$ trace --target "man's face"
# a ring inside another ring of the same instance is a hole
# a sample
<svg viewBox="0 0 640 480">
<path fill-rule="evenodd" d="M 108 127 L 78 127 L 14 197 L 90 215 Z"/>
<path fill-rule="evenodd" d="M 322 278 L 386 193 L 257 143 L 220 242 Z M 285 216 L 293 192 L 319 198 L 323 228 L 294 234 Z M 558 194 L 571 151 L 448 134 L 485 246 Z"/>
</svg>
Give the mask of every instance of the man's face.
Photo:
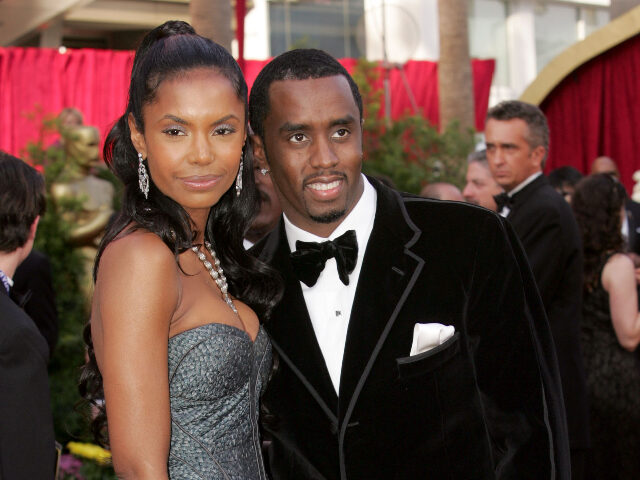
<svg viewBox="0 0 640 480">
<path fill-rule="evenodd" d="M 467 202 L 481 206 L 491 210 L 496 211 L 497 207 L 493 197 L 502 192 L 502 188 L 497 183 L 492 176 L 488 167 L 477 161 L 469 163 L 466 178 L 466 184 L 462 193 Z"/>
<path fill-rule="evenodd" d="M 485 129 L 486 153 L 491 172 L 496 182 L 508 192 L 516 187 L 534 173 L 541 171 L 541 166 L 545 153 L 545 148 L 541 146 L 531 148 L 527 140 L 529 132 L 529 128 L 525 121 L 520 119 L 503 120 L 489 119 L 486 124 Z"/>
<path fill-rule="evenodd" d="M 340 75 L 316 79 L 275 81 L 269 88 L 269 112 L 264 121 L 264 144 L 257 140 L 256 157 L 266 157 L 283 210 L 292 223 L 302 229 L 322 237 L 329 236 L 353 208 L 363 192 L 363 183 L 361 175 L 362 153 L 362 130 L 359 111 L 346 78 Z"/>
</svg>

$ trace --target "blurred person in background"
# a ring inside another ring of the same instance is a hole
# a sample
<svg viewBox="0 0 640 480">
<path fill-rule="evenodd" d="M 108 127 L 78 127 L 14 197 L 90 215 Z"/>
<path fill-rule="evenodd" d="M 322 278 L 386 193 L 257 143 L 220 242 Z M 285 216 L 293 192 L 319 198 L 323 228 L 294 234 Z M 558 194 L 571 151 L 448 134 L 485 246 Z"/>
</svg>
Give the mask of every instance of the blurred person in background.
<svg viewBox="0 0 640 480">
<path fill-rule="evenodd" d="M 53 478 L 55 467 L 55 443 L 50 402 L 47 368 L 49 353 L 47 343 L 32 320 L 10 297 L 16 268 L 27 256 L 32 248 L 39 220 L 45 209 L 44 179 L 37 171 L 19 159 L 0 151 L 0 480 L 41 480 Z"/>
<path fill-rule="evenodd" d="M 488 162 L 494 177 L 506 192 L 496 196 L 499 214 L 510 222 L 524 247 L 544 305 L 553 337 L 560 369 L 571 451 L 572 480 L 584 479 L 584 468 L 589 439 L 587 393 L 580 341 L 580 327 L 582 312 L 582 255 L 579 232 L 570 206 L 550 185 L 543 171 L 549 148 L 549 127 L 543 112 L 536 106 L 519 101 L 504 101 L 488 110 L 485 133 Z"/>
<path fill-rule="evenodd" d="M 434 183 L 429 183 L 423 187 L 420 193 L 421 197 L 441 200 L 454 201 L 465 201 L 459 189 L 455 185 L 444 182 L 436 182 Z"/>
<path fill-rule="evenodd" d="M 633 352 L 640 341 L 640 319 L 633 262 L 625 253 L 624 241 L 620 228 L 624 212 L 625 191 L 623 186 L 609 174 L 596 174 L 582 180 L 577 186 L 572 203 L 583 241 L 584 259 L 584 295 L 581 340 L 585 362 L 590 403 L 590 417 L 592 448 L 588 466 L 589 478 L 595 480 L 640 478 L 640 374 L 637 357 Z"/>
<path fill-rule="evenodd" d="M 633 201 L 627 194 L 626 190 L 624 190 L 625 196 L 625 214 L 622 220 L 621 229 L 624 240 L 625 239 L 627 252 L 634 262 L 636 268 L 640 267 L 640 203 Z M 602 156 L 595 159 L 591 166 L 591 174 L 603 173 L 608 174 L 620 182 L 620 177 L 619 170 L 614 160 L 609 157 Z"/>
<path fill-rule="evenodd" d="M 494 197 L 504 191 L 492 176 L 488 163 L 485 149 L 471 153 L 468 157 L 468 166 L 466 176 L 466 184 L 462 192 L 465 201 L 478 205 L 493 211 L 497 211 L 497 206 Z"/>
<path fill-rule="evenodd" d="M 582 173 L 575 168 L 570 166 L 564 166 L 555 169 L 549 173 L 548 178 L 549 182 L 553 188 L 561 194 L 568 203 L 571 203 L 571 198 L 575 190 L 575 186 L 583 177 Z"/>
<path fill-rule="evenodd" d="M 267 165 L 257 159 L 254 171 L 255 182 L 259 198 L 259 203 L 260 207 L 258 212 L 245 236 L 244 243 L 245 248 L 249 248 L 276 227 L 279 221 L 282 209 L 272 181 L 270 176 L 270 172 Z"/>
</svg>

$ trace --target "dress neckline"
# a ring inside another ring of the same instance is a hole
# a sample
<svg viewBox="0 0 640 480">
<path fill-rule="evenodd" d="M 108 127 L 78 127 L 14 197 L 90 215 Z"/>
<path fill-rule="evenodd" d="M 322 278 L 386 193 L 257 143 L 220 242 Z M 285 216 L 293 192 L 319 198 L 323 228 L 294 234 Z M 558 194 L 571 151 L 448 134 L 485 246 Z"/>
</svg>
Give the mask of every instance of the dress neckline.
<svg viewBox="0 0 640 480">
<path fill-rule="evenodd" d="M 260 325 L 257 334 L 256 332 L 256 336 L 253 340 L 249 333 L 245 330 L 239 328 L 233 325 L 217 322 L 209 323 L 190 328 L 186 330 L 180 332 L 170 337 L 169 338 L 169 342 L 178 337 L 189 332 L 205 328 L 218 328 L 229 329 L 243 337 L 252 344 L 255 344 L 263 329 L 262 325 Z"/>
</svg>

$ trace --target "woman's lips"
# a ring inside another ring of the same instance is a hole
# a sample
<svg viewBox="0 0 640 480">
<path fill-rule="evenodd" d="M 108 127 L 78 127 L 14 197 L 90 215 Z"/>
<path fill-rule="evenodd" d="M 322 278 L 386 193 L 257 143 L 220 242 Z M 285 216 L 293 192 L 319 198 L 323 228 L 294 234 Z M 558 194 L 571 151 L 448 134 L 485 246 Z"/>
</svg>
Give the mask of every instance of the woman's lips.
<svg viewBox="0 0 640 480">
<path fill-rule="evenodd" d="M 221 177 L 214 175 L 207 175 L 203 176 L 195 176 L 183 177 L 179 179 L 189 188 L 196 190 L 206 190 L 211 188 L 216 185 L 216 184 Z"/>
</svg>

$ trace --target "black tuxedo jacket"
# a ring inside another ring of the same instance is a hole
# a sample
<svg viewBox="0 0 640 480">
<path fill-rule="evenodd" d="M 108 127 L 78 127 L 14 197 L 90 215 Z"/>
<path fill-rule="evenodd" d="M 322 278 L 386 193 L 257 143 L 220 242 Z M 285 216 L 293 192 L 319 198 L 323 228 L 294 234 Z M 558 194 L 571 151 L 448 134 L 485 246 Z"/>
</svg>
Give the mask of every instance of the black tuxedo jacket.
<svg viewBox="0 0 640 480">
<path fill-rule="evenodd" d="M 571 447 L 580 449 L 589 448 L 589 439 L 587 394 L 583 361 L 579 339 L 582 316 L 583 264 L 581 240 L 577 225 L 570 207 L 560 194 L 553 189 L 545 176 L 541 175 L 519 192 L 513 196 L 511 210 L 507 217 L 522 243 L 535 278 L 548 318 L 556 348 L 561 376 Z"/>
<path fill-rule="evenodd" d="M 55 469 L 55 443 L 47 374 L 48 348 L 44 338 L 37 329 L 34 323 L 8 296 L 5 289 L 0 284 L 0 478 L 4 480 L 49 480 L 53 478 Z"/>
<path fill-rule="evenodd" d="M 14 301 L 19 304 L 35 323 L 41 333 L 46 339 L 51 357 L 58 338 L 58 322 L 50 263 L 46 254 L 33 250 L 18 267 L 13 278 L 14 284 L 11 290 L 11 295 Z"/>
<path fill-rule="evenodd" d="M 528 266 L 513 232 L 500 217 L 485 209 L 454 202 L 441 202 L 400 194 L 370 179 L 379 194 L 373 230 L 365 252 L 349 324 L 340 381 L 340 394 L 336 395 L 310 321 L 300 285 L 292 273 L 283 223 L 253 249 L 283 274 L 286 293 L 266 325 L 279 359 L 262 401 L 267 414 L 262 424 L 270 443 L 268 458 L 273 479 L 465 479 L 569 479 L 568 446 L 557 368 L 548 326 Z M 455 336 L 437 348 L 409 357 L 415 323 L 435 322 L 455 326 Z"/>
</svg>

